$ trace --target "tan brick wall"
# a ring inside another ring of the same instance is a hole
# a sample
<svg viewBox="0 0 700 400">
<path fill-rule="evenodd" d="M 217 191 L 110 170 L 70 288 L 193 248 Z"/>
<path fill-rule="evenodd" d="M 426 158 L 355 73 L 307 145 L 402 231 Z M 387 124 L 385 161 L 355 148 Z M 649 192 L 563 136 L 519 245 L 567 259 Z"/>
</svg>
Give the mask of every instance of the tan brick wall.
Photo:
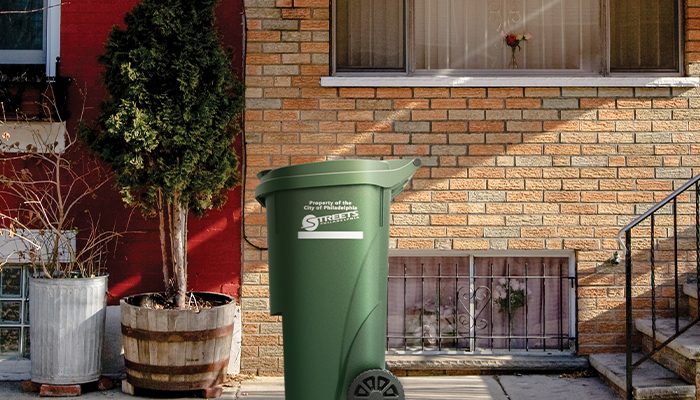
<svg viewBox="0 0 700 400">
<path fill-rule="evenodd" d="M 575 249 L 579 282 L 579 343 L 582 354 L 620 349 L 624 317 L 624 277 L 618 268 L 604 267 L 604 263 L 618 248 L 617 231 L 647 206 L 668 194 L 679 183 L 700 172 L 700 90 L 683 88 L 321 88 L 319 77 L 329 75 L 329 0 L 246 0 L 247 28 L 247 95 L 246 128 L 248 184 L 245 195 L 245 233 L 252 243 L 265 246 L 265 211 L 254 201 L 255 173 L 263 169 L 340 157 L 422 157 L 425 165 L 414 177 L 411 189 L 402 194 L 392 206 L 391 246 L 398 249 L 497 250 Z M 245 244 L 242 301 L 243 313 L 243 372 L 265 375 L 282 374 L 281 326 L 279 318 L 269 316 L 266 253 Z M 687 72 L 700 75 L 700 0 L 687 0 L 685 58 Z M 639 273 L 636 282 L 648 281 L 647 275 Z"/>
</svg>

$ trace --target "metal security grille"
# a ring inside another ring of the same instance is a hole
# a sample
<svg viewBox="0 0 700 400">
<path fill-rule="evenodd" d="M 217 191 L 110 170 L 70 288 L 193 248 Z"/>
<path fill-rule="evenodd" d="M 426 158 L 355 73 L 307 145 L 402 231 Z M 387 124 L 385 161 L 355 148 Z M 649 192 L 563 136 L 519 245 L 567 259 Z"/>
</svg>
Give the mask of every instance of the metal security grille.
<svg viewBox="0 0 700 400">
<path fill-rule="evenodd" d="M 487 351 L 510 352 L 573 352 L 575 344 L 574 313 L 575 278 L 571 272 L 569 257 L 390 257 L 387 351 L 401 353 L 458 353 Z"/>
</svg>

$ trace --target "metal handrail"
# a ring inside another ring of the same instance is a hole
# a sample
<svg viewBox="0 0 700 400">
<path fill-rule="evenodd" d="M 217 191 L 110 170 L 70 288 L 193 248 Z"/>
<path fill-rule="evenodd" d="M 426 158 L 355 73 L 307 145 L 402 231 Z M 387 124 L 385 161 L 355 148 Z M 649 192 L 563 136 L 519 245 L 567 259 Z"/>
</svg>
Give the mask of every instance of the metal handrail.
<svg viewBox="0 0 700 400">
<path fill-rule="evenodd" d="M 695 206 L 696 278 L 698 293 L 700 293 L 700 199 L 700 175 L 692 178 L 644 213 L 633 220 L 618 232 L 618 240 L 625 254 L 625 296 L 626 330 L 625 334 L 626 342 L 626 399 L 633 400 L 633 373 L 634 369 L 678 337 L 700 320 L 697 318 L 682 329 L 679 325 L 678 240 L 677 198 L 686 191 L 694 186 L 696 191 Z M 657 211 L 670 203 L 673 205 L 674 274 L 675 298 L 675 334 L 670 337 L 658 346 L 656 344 L 656 332 L 655 289 L 654 278 L 655 274 L 654 239 L 654 217 Z M 634 327 L 633 319 L 632 290 L 632 229 L 640 224 L 651 216 L 651 247 L 650 251 L 651 271 L 652 333 L 653 338 L 651 352 L 645 355 L 633 363 L 632 350 L 632 343 Z M 700 302 L 697 309 L 700 316 Z"/>
<path fill-rule="evenodd" d="M 644 213 L 633 220 L 620 230 L 618 234 L 618 239 L 623 243 L 622 237 L 625 232 L 632 229 L 654 213 L 666 205 L 685 191 L 700 180 L 700 175 L 697 175 L 683 185 L 679 188 L 670 194 L 664 199 L 648 210 Z"/>
</svg>

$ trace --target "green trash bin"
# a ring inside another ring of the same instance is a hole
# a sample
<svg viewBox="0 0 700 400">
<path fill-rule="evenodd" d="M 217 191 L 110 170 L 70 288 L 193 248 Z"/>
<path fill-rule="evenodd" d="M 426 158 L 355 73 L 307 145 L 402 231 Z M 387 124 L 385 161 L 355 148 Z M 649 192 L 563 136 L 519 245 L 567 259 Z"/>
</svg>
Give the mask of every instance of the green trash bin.
<svg viewBox="0 0 700 400">
<path fill-rule="evenodd" d="M 267 210 L 271 314 L 283 316 L 285 391 L 287 400 L 403 399 L 403 391 L 399 382 L 388 371 L 384 371 L 387 309 L 388 248 L 390 202 L 401 191 L 420 165 L 420 159 L 405 160 L 337 160 L 291 166 L 261 172 L 258 176 L 261 182 L 256 191 L 256 198 Z"/>
</svg>

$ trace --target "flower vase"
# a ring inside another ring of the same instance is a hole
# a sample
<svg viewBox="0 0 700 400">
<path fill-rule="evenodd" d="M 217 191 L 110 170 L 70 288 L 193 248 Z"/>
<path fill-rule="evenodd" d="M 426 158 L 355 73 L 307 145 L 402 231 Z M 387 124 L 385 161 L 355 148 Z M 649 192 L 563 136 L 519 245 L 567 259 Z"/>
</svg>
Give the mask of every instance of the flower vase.
<svg viewBox="0 0 700 400">
<path fill-rule="evenodd" d="M 511 60 L 510 65 L 511 69 L 517 69 L 519 68 L 516 56 L 516 47 L 512 47 L 511 50 L 512 50 L 511 55 Z"/>
</svg>

